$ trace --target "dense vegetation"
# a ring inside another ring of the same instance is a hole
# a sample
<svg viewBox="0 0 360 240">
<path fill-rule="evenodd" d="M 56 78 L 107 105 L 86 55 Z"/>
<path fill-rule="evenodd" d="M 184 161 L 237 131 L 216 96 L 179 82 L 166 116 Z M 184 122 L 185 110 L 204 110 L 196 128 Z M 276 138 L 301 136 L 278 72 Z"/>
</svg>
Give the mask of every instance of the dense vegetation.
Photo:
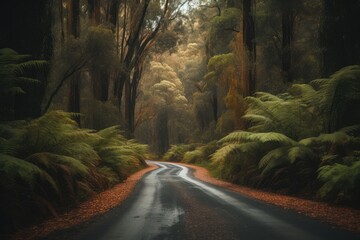
<svg viewBox="0 0 360 240">
<path fill-rule="evenodd" d="M 360 184 L 360 110 L 360 2 L 355 0 L 133 0 L 14 0 L 0 2 L 0 171 L 0 214 L 2 230 L 12 230 L 35 220 L 39 220 L 69 209 L 93 194 L 112 186 L 143 166 L 147 148 L 165 160 L 201 164 L 210 168 L 216 176 L 239 184 L 305 196 L 313 196 L 326 201 L 358 205 Z"/>
<path fill-rule="evenodd" d="M 316 193 L 319 198 L 333 202 L 358 204 L 360 199 L 359 185 L 360 181 L 359 155 L 360 143 L 360 125 L 351 125 L 359 122 L 349 122 L 353 117 L 345 114 L 357 114 L 348 109 L 359 105 L 360 99 L 360 66 L 350 66 L 340 70 L 328 79 L 317 79 L 305 84 L 293 84 L 287 92 L 276 95 L 263 92 L 257 92 L 252 96 L 245 98 L 247 106 L 246 114 L 242 117 L 247 124 L 247 128 L 241 131 L 235 131 L 215 142 L 199 146 L 189 145 L 173 145 L 163 157 L 168 161 L 179 161 L 204 165 L 210 168 L 215 176 L 240 184 L 260 188 L 264 188 L 291 194 L 301 194 L 309 197 Z"/>
<path fill-rule="evenodd" d="M 130 174 L 146 165 L 144 161 L 148 146 L 139 144 L 131 140 L 126 140 L 120 133 L 119 127 L 115 126 L 98 131 L 83 129 L 79 128 L 76 122 L 71 118 L 71 114 L 60 111 L 53 111 L 37 119 L 30 121 L 16 121 L 0 125 L 0 184 L 1 198 L 0 211 L 2 231 L 9 231 L 16 227 L 51 216 L 55 216 L 59 213 L 72 208 L 95 193 L 106 189 L 124 180 Z"/>
</svg>

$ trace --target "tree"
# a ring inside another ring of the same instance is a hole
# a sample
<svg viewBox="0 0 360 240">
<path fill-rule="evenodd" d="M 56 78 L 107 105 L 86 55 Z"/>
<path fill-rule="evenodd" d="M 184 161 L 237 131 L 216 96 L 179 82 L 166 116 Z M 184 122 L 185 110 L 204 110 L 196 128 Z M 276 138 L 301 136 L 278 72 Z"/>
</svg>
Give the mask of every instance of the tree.
<svg viewBox="0 0 360 240">
<path fill-rule="evenodd" d="M 144 82 L 140 89 L 141 90 L 140 101 L 141 103 L 137 109 L 139 113 L 137 117 L 142 117 L 141 123 L 152 122 L 154 135 L 151 143 L 157 152 L 163 153 L 166 152 L 171 144 L 185 141 L 185 136 L 189 130 L 189 126 L 185 126 L 187 121 L 189 120 L 189 105 L 184 93 L 184 87 L 176 72 L 168 64 L 155 61 L 151 61 L 144 77 Z M 145 101 L 150 104 L 142 108 Z M 147 113 L 148 116 L 145 116 L 141 113 Z M 140 129 L 139 131 L 144 131 Z"/>
<path fill-rule="evenodd" d="M 5 48 L 10 48 L 21 54 L 31 55 L 33 59 L 37 59 L 50 60 L 53 49 L 53 39 L 52 32 L 53 22 L 52 13 L 53 1 L 39 0 L 33 1 L 17 0 L 11 1 L 0 1 L 0 7 L 1 11 L 0 18 L 0 49 Z M 45 88 L 47 81 L 47 73 L 40 76 L 31 76 L 42 81 L 39 84 L 23 86 L 24 93 L 16 97 L 14 104 L 14 115 L 15 119 L 35 118 L 41 116 L 41 105 L 45 92 Z"/>
<path fill-rule="evenodd" d="M 80 37 L 80 0 L 67 0 L 67 14 L 68 12 L 67 19 L 67 33 L 69 37 L 78 38 Z M 78 73 L 74 75 L 70 81 L 69 93 L 69 97 L 68 108 L 70 112 L 80 113 L 80 74 Z M 80 119 L 77 115 L 76 118 L 75 116 L 76 120 L 80 125 Z"/>
<path fill-rule="evenodd" d="M 124 126 L 129 137 L 133 135 L 135 128 L 135 110 L 138 86 L 143 72 L 145 59 L 150 48 L 152 47 L 160 32 L 168 26 L 168 22 L 175 18 L 179 12 L 179 8 L 188 1 L 181 2 L 175 1 L 171 2 L 167 0 L 163 2 L 157 1 L 142 0 L 134 2 L 130 2 L 125 0 L 120 11 L 122 16 L 121 37 L 119 44 L 120 71 L 115 83 L 115 94 L 118 99 L 118 105 L 121 112 L 122 102 L 124 105 Z"/>
<path fill-rule="evenodd" d="M 322 19 L 320 35 L 320 44 L 322 48 L 322 75 L 326 77 L 343 67 L 360 63 L 360 34 L 358 30 L 360 27 L 360 5 L 359 1 L 353 0 L 344 1 L 338 0 L 323 0 L 324 9 Z"/>
<path fill-rule="evenodd" d="M 243 42 L 246 47 L 246 51 L 247 55 L 244 61 L 248 60 L 248 69 L 242 69 L 243 71 L 247 71 L 247 75 L 246 80 L 249 82 L 248 87 L 247 94 L 244 94 L 245 96 L 253 94 L 255 92 L 256 82 L 256 51 L 255 32 L 255 28 L 254 9 L 255 1 L 251 0 L 243 0 L 243 18 L 242 20 L 243 24 L 242 29 L 243 27 Z"/>
</svg>

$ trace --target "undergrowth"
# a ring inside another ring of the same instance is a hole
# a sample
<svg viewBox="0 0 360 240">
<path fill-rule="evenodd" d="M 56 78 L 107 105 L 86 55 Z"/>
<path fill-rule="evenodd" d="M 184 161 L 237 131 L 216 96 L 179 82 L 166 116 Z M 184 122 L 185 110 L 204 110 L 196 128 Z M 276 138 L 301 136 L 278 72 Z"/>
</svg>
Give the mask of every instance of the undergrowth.
<svg viewBox="0 0 360 240">
<path fill-rule="evenodd" d="M 97 132 L 92 130 L 79 128 L 69 112 L 55 111 L 31 121 L 23 121 L 4 123 L 0 124 L 0 191 L 1 195 L 0 202 L 0 214 L 1 232 L 12 231 L 29 223 L 33 223 L 71 208 L 96 193 L 106 189 L 124 180 L 132 173 L 142 168 L 146 165 L 144 160 L 147 153 L 147 146 L 125 139 L 121 134 L 118 126 L 111 127 Z"/>
</svg>

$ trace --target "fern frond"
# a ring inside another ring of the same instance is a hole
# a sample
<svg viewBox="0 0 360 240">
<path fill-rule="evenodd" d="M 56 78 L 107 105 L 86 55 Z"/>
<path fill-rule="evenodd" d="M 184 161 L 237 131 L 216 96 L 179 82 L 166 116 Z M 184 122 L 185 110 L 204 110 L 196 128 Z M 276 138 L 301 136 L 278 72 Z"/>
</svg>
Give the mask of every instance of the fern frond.
<svg viewBox="0 0 360 240">
<path fill-rule="evenodd" d="M 270 169 L 276 166 L 280 163 L 285 163 L 287 162 L 286 157 L 286 153 L 289 149 L 290 147 L 286 146 L 288 147 L 283 147 L 275 149 L 271 151 L 262 158 L 259 162 L 259 168 L 262 169 L 266 167 L 272 162 L 272 164 L 267 168 L 271 168 Z"/>
<path fill-rule="evenodd" d="M 0 153 L 0 178 L 3 181 L 0 181 L 0 185 L 10 182 L 7 181 L 11 181 L 12 184 L 16 184 L 14 181 L 20 180 L 28 184 L 31 188 L 35 189 L 38 183 L 38 179 L 40 179 L 48 184 L 54 188 L 52 189 L 58 189 L 56 184 L 52 178 L 45 172 L 35 165 L 31 163 L 21 159 L 8 155 Z M 12 186 L 1 186 L 5 189 Z"/>
<path fill-rule="evenodd" d="M 266 154 L 259 162 L 259 168 L 262 169 L 262 174 L 264 175 L 268 174 L 272 172 L 277 168 L 283 166 L 295 164 L 299 162 L 309 163 L 307 166 L 316 165 L 317 161 L 317 155 L 309 148 L 302 146 L 288 146 L 284 147 L 281 147 L 273 150 Z M 305 165 L 300 168 L 306 168 Z"/>
<path fill-rule="evenodd" d="M 238 131 L 231 133 L 223 138 L 217 143 L 221 144 L 235 142 L 239 143 L 244 142 L 259 142 L 263 143 L 272 142 L 280 143 L 284 145 L 295 145 L 298 143 L 297 142 L 286 136 L 280 133 L 275 132 L 259 133 L 254 133 L 242 131 Z"/>
<path fill-rule="evenodd" d="M 65 166 L 68 170 L 71 175 L 75 177 L 77 176 L 80 177 L 84 177 L 88 176 L 89 172 L 89 168 L 86 166 L 79 160 L 72 157 L 50 153 L 44 152 L 40 153 L 36 153 L 28 157 L 26 160 L 35 164 L 44 166 L 48 169 L 53 167 L 58 168 L 58 166 Z"/>
<path fill-rule="evenodd" d="M 343 132 L 348 135 L 351 136 L 360 136 L 360 124 L 358 125 L 354 125 L 345 127 L 339 130 L 339 132 Z"/>
<path fill-rule="evenodd" d="M 267 92 L 256 92 L 252 95 L 261 101 L 263 102 L 272 101 L 282 101 L 281 97 L 280 99 L 279 97 Z"/>
<path fill-rule="evenodd" d="M 350 202 L 357 203 L 360 199 L 360 192 L 359 188 L 360 180 L 360 160 L 359 158 L 355 161 L 349 166 L 344 165 L 340 164 L 329 165 L 321 167 L 318 171 L 318 179 L 323 182 L 323 186 L 319 190 L 318 192 L 321 198 L 338 202 Z"/>
<path fill-rule="evenodd" d="M 317 137 L 313 137 L 304 139 L 298 142 L 302 145 L 307 146 L 317 146 L 327 144 L 346 145 L 358 142 L 359 141 L 357 138 L 347 135 L 345 132 L 339 131 L 336 132 L 328 134 L 321 134 Z"/>
</svg>

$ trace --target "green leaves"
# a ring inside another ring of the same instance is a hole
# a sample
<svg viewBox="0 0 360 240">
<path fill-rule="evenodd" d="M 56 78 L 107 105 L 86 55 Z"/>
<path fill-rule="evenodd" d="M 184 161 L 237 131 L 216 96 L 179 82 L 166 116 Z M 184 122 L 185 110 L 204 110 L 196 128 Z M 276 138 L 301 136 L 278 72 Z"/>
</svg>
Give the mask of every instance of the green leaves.
<svg viewBox="0 0 360 240">
<path fill-rule="evenodd" d="M 337 164 L 324 166 L 319 169 L 319 173 L 318 178 L 323 184 L 319 191 L 320 198 L 337 202 L 358 202 L 360 199 L 360 192 L 359 188 L 360 182 L 360 158 L 356 158 L 358 159 L 350 165 Z"/>
<path fill-rule="evenodd" d="M 219 139 L 219 144 L 222 144 L 232 142 L 236 142 L 240 143 L 245 142 L 257 142 L 266 143 L 270 142 L 279 143 L 283 145 L 293 145 L 297 144 L 295 141 L 284 135 L 280 133 L 275 132 L 257 133 L 248 132 L 242 131 L 237 131 L 231 133 L 220 140 Z"/>
<path fill-rule="evenodd" d="M 15 204 L 11 206 L 4 204 L 0 205 L 0 211 L 6 213 L 3 217 L 15 222 L 25 214 L 31 218 L 41 217 L 38 212 L 44 213 L 44 217 L 55 214 L 63 209 L 73 206 L 92 195 L 97 191 L 101 191 L 112 185 L 124 180 L 131 173 L 141 168 L 146 164 L 144 160 L 148 150 L 146 145 L 139 144 L 134 141 L 125 139 L 121 134 L 118 126 L 111 127 L 98 132 L 79 128 L 72 118 L 73 114 L 60 111 L 50 112 L 39 118 L 28 122 L 24 121 L 14 122 L 7 124 L 0 124 L 0 190 L 4 196 L 3 201 Z M 17 204 L 22 207 L 15 206 Z"/>
<path fill-rule="evenodd" d="M 24 93 L 22 87 L 27 84 L 38 84 L 41 82 L 39 80 L 28 77 L 26 77 L 29 73 L 43 71 L 45 70 L 48 64 L 47 61 L 35 60 L 30 60 L 30 55 L 20 55 L 12 49 L 6 48 L 4 49 L 0 49 L 0 93 L 5 94 L 9 94 L 13 95 L 21 93 Z"/>
</svg>

